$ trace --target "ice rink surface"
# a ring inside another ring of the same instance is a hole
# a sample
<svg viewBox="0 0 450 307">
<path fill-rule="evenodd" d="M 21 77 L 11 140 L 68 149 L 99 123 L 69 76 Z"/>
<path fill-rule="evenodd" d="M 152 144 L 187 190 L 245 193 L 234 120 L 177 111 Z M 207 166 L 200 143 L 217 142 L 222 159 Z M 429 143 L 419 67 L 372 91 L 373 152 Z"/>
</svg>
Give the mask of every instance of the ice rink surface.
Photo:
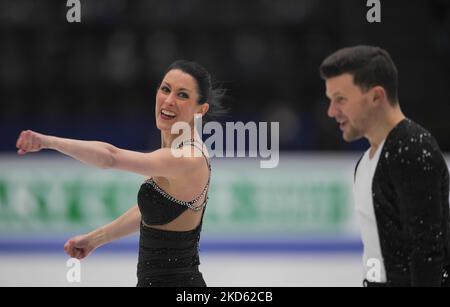
<svg viewBox="0 0 450 307">
<path fill-rule="evenodd" d="M 330 286 L 345 287 L 361 287 L 362 268 L 361 263 L 361 256 L 355 253 L 345 254 L 322 254 L 270 253 L 266 254 L 244 253 L 205 253 L 201 255 L 201 262 L 200 268 L 209 287 L 217 287 L 326 287 Z M 28 255 L 6 254 L 0 255 L 0 286 L 52 286 L 61 287 L 81 286 L 134 287 L 136 283 L 136 272 L 137 254 L 127 253 L 108 254 L 103 253 L 93 254 L 80 263 L 81 282 L 68 282 L 66 276 L 71 267 L 67 266 L 68 257 L 61 253 L 37 253 Z"/>
</svg>

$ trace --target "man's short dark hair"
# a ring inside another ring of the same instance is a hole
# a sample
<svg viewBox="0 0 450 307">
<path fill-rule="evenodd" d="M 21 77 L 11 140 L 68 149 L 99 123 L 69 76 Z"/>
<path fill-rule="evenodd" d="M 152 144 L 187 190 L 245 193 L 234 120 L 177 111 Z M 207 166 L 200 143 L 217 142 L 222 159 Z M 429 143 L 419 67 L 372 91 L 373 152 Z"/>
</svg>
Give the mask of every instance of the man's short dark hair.
<svg viewBox="0 0 450 307">
<path fill-rule="evenodd" d="M 341 49 L 332 54 L 323 61 L 320 67 L 320 75 L 325 80 L 330 78 L 339 76 L 346 73 L 353 75 L 355 85 L 359 86 L 364 92 L 376 86 L 381 86 L 385 89 L 389 101 L 392 106 L 398 104 L 398 74 L 397 69 L 393 61 L 388 52 L 378 47 L 370 46 L 356 46 Z"/>
</svg>

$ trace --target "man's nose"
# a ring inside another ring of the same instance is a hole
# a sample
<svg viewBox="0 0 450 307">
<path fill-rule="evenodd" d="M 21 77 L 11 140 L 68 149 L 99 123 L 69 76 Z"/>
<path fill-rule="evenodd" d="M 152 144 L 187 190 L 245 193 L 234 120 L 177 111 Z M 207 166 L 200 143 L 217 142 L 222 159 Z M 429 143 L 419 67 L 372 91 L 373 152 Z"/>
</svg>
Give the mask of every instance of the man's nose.
<svg viewBox="0 0 450 307">
<path fill-rule="evenodd" d="M 335 104 L 332 102 L 330 102 L 327 112 L 327 114 L 330 118 L 334 118 L 335 117 L 337 112 L 336 109 Z"/>
</svg>

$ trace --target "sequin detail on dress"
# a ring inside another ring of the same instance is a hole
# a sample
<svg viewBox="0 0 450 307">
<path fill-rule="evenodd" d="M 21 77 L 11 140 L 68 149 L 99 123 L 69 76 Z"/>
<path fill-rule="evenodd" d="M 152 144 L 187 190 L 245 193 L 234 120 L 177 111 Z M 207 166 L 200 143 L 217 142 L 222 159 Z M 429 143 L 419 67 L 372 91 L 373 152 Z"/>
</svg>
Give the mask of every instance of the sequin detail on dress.
<svg viewBox="0 0 450 307">
<path fill-rule="evenodd" d="M 199 243 L 205 207 L 208 199 L 208 191 L 211 173 L 211 167 L 207 158 L 204 154 L 209 170 L 208 182 L 200 195 L 193 200 L 187 202 L 176 199 L 162 189 L 152 180 L 147 180 L 141 185 L 138 195 L 138 205 L 141 212 L 142 221 L 140 229 L 139 252 L 139 258 L 137 268 L 138 287 L 160 287 L 164 286 L 177 287 L 205 287 L 206 284 L 198 267 L 200 263 L 199 256 Z M 144 223 L 148 225 L 163 225 L 169 223 L 187 210 L 199 211 L 203 209 L 200 223 L 195 229 L 188 231 L 170 231 L 144 226 Z M 194 141 L 182 142 L 180 147 L 184 145 L 197 146 Z M 204 195 L 205 199 L 201 205 L 195 205 Z"/>
</svg>

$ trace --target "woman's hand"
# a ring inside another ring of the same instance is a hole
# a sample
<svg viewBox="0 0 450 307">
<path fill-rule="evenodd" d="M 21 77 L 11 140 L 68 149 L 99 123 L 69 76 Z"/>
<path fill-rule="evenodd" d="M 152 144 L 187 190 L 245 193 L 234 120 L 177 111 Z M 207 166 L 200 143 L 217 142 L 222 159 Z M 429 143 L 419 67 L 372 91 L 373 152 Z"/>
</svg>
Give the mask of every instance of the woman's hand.
<svg viewBox="0 0 450 307">
<path fill-rule="evenodd" d="M 72 258 L 81 259 L 85 258 L 94 250 L 98 247 L 93 241 L 92 237 L 88 234 L 83 235 L 79 235 L 74 237 L 70 239 L 65 243 L 64 248 L 65 252 Z"/>
<path fill-rule="evenodd" d="M 43 135 L 30 130 L 25 130 L 27 131 L 22 131 L 16 143 L 16 147 L 18 148 L 18 154 L 23 155 L 29 152 L 37 152 L 43 149 L 48 147 L 49 136 Z"/>
</svg>

